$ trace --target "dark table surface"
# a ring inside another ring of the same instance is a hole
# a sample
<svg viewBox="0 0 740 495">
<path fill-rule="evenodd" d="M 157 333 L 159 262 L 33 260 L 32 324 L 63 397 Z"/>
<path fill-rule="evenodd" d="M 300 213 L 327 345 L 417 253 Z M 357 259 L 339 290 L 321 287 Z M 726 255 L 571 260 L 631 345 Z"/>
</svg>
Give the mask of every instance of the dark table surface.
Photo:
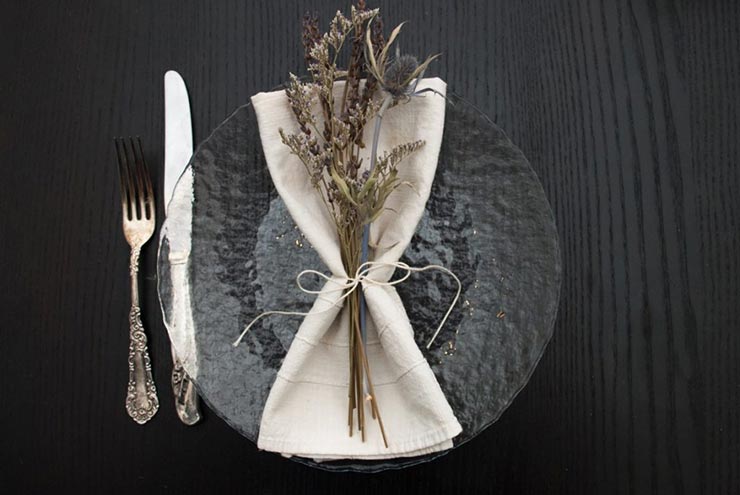
<svg viewBox="0 0 740 495">
<path fill-rule="evenodd" d="M 740 492 L 740 181 L 739 158 L 740 4 L 733 1 L 662 0 L 411 1 L 379 3 L 389 23 L 409 19 L 403 40 L 406 52 L 444 52 L 434 69 L 454 90 L 484 110 L 523 149 L 541 179 L 558 222 L 564 267 L 561 307 L 553 339 L 530 383 L 498 422 L 469 444 L 430 464 L 377 475 L 332 474 L 311 469 L 258 450 L 211 413 L 194 429 L 179 424 L 166 388 L 171 365 L 166 334 L 156 302 L 155 242 L 144 250 L 142 272 L 144 311 L 161 399 L 161 410 L 147 426 L 136 426 L 124 412 L 128 329 L 127 246 L 122 238 L 112 135 L 141 134 L 155 182 L 161 186 L 163 149 L 163 72 L 176 68 L 189 84 L 196 142 L 202 139 L 251 94 L 273 87 L 302 66 L 298 21 L 305 9 L 317 9 L 325 20 L 347 2 L 147 1 L 3 1 L 0 10 L 0 166 L 0 278 L 3 284 L 0 374 L 0 484 L 27 493 L 67 489 L 99 493 L 324 493 L 711 494 Z"/>
</svg>

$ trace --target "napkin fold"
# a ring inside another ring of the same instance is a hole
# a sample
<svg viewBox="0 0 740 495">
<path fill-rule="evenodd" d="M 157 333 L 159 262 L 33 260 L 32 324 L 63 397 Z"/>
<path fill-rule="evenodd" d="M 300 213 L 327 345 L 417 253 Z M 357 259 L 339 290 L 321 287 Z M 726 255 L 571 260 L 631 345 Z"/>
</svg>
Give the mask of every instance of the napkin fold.
<svg viewBox="0 0 740 495">
<path fill-rule="evenodd" d="M 432 371 L 415 342 L 412 328 L 402 302 L 394 287 L 362 283 L 368 311 L 366 350 L 378 405 L 388 439 L 388 448 L 384 445 L 378 423 L 367 414 L 364 443 L 357 431 L 350 437 L 347 416 L 349 376 L 349 313 L 342 303 L 335 304 L 342 295 L 331 281 L 326 284 L 297 332 L 271 390 L 262 415 L 258 443 L 260 449 L 322 460 L 349 458 L 374 459 L 415 456 L 448 449 L 461 428 Z M 439 95 L 429 92 L 388 110 L 384 117 L 379 146 L 380 153 L 397 145 L 423 139 L 427 144 L 401 162 L 398 177 L 415 185 L 397 189 L 386 201 L 387 209 L 372 225 L 370 230 L 371 260 L 390 263 L 397 262 L 413 236 L 431 190 L 443 133 L 446 100 Z M 343 283 L 349 278 L 342 264 L 339 241 L 332 218 L 299 159 L 282 142 L 278 132 L 281 128 L 287 133 L 298 133 L 298 126 L 284 91 L 254 94 L 252 101 L 257 117 L 263 150 L 273 182 L 294 221 L 320 256 L 336 282 Z M 431 88 L 445 95 L 446 84 L 437 77 L 421 80 L 418 89 Z M 393 267 L 372 272 L 372 280 L 383 282 L 391 278 Z M 372 124 L 366 127 L 365 143 L 372 142 Z M 334 87 L 335 98 L 341 97 L 344 82 Z M 296 271 L 321 268 L 296 266 Z M 362 163 L 370 163 L 369 149 Z"/>
</svg>

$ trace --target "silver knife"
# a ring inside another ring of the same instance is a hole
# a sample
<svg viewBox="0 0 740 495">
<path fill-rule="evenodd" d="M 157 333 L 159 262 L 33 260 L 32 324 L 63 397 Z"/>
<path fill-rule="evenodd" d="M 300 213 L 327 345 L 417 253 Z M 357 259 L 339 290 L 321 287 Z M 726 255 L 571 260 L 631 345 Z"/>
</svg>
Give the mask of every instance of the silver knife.
<svg viewBox="0 0 740 495">
<path fill-rule="evenodd" d="M 178 181 L 187 181 L 192 188 L 192 174 L 187 166 L 193 152 L 192 128 L 188 93 L 182 77 L 176 71 L 167 71 L 164 77 L 165 109 L 165 165 L 164 190 L 165 212 L 169 219 L 168 208 Z M 172 381 L 176 410 L 181 421 L 187 425 L 193 425 L 201 419 L 198 396 L 192 381 L 175 352 L 176 347 L 172 346 L 173 367 Z M 180 255 L 189 256 L 189 239 L 184 250 L 178 246 L 171 246 L 171 250 Z M 173 319 L 172 325 L 178 326 L 178 319 Z M 177 328 L 169 329 L 173 333 Z M 175 275 L 173 270 L 173 284 Z M 179 329 L 182 334 L 183 329 Z"/>
</svg>

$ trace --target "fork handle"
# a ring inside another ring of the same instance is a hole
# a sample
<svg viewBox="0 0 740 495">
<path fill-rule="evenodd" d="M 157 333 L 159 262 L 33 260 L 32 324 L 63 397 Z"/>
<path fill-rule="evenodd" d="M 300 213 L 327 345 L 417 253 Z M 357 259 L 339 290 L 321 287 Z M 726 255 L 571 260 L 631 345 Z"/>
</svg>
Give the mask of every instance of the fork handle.
<svg viewBox="0 0 740 495">
<path fill-rule="evenodd" d="M 172 353 L 174 366 L 172 372 L 172 386 L 174 394 L 176 411 L 181 422 L 189 426 L 194 425 L 200 421 L 201 417 L 198 395 L 193 383 L 190 377 L 184 369 L 180 360 L 176 355 L 173 348 Z"/>
<path fill-rule="evenodd" d="M 147 339 L 141 319 L 141 314 L 139 305 L 138 282 L 138 267 L 140 251 L 140 247 L 134 247 L 131 251 L 130 268 L 132 305 L 129 315 L 130 338 L 128 362 L 129 368 L 129 377 L 126 401 L 126 408 L 129 415 L 136 423 L 143 424 L 150 420 L 158 410 L 159 404 L 152 374 L 151 363 L 147 347 Z"/>
</svg>

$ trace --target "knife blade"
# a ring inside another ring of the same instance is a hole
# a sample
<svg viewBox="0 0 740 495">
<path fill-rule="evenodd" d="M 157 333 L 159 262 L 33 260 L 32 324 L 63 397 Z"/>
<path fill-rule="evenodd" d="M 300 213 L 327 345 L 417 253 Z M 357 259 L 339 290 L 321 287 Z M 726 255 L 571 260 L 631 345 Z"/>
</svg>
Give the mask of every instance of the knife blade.
<svg viewBox="0 0 740 495">
<path fill-rule="evenodd" d="M 190 108 L 188 94 L 184 81 L 178 72 L 170 70 L 164 75 L 165 99 L 165 174 L 164 187 L 165 209 L 166 213 L 176 185 L 187 165 L 192 155 L 193 149 L 192 130 Z"/>
<path fill-rule="evenodd" d="M 165 108 L 165 165 L 164 190 L 165 211 L 168 221 L 189 225 L 191 220 L 191 210 L 179 211 L 170 218 L 169 208 L 176 186 L 180 182 L 185 194 L 192 194 L 192 175 L 188 164 L 193 152 L 192 129 L 189 100 L 185 83 L 177 71 L 166 71 L 164 78 Z M 187 425 L 193 425 L 201 419 L 197 394 L 190 376 L 185 371 L 175 351 L 175 347 L 171 346 L 173 361 L 172 384 L 177 414 L 182 422 Z M 180 237 L 170 236 L 170 257 L 189 257 L 190 240 L 188 235 Z M 179 310 L 180 314 L 170 322 L 170 336 L 186 334 L 187 319 L 185 315 L 189 301 L 184 301 Z M 173 265 L 171 269 L 173 288 L 183 284 L 185 275 L 185 264 Z"/>
</svg>

